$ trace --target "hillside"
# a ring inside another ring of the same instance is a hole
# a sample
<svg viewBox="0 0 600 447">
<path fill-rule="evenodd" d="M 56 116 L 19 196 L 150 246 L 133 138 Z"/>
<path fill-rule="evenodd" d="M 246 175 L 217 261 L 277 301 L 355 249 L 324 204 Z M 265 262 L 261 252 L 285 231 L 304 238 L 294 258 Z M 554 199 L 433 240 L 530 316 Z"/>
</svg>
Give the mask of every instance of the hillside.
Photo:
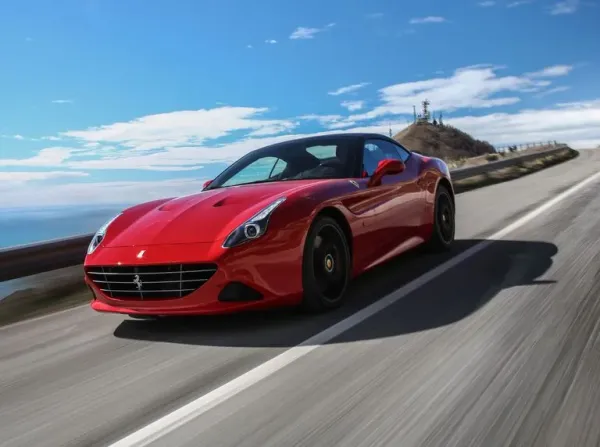
<svg viewBox="0 0 600 447">
<path fill-rule="evenodd" d="M 393 136 L 394 139 L 404 145 L 409 149 L 419 152 L 423 154 L 437 157 L 446 161 L 450 161 L 473 157 L 496 152 L 493 146 L 486 142 L 475 139 L 468 134 L 451 126 L 443 125 L 436 125 L 426 122 L 412 123 L 405 129 Z"/>
</svg>

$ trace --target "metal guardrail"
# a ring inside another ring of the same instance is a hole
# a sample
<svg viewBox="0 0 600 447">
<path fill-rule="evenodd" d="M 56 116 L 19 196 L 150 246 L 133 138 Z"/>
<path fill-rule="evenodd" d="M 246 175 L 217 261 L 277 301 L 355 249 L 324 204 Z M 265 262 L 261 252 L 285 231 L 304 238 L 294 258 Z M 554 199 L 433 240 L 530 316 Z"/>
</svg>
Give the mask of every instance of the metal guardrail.
<svg viewBox="0 0 600 447">
<path fill-rule="evenodd" d="M 507 144 L 500 146 L 494 146 L 497 152 L 511 152 L 511 148 L 516 150 L 518 152 L 528 149 L 534 148 L 542 146 L 556 146 L 561 145 L 555 140 L 551 140 L 547 141 L 539 141 L 526 143 L 514 144 Z"/>
<path fill-rule="evenodd" d="M 0 250 L 0 281 L 5 281 L 58 269 L 83 264 L 87 247 L 94 234 L 87 234 L 78 236 L 8 248 Z M 459 180 L 491 172 L 508 167 L 513 166 L 554 154 L 568 148 L 565 144 L 547 150 L 521 155 L 517 155 L 501 160 L 471 167 L 452 169 L 451 174 L 453 180 Z"/>
</svg>

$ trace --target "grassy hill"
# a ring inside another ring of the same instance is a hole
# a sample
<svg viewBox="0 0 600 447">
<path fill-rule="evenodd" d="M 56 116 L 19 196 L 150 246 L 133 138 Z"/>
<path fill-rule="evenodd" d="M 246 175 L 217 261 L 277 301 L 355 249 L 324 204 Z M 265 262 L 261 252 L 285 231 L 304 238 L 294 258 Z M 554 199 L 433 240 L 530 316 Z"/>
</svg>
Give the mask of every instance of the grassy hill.
<svg viewBox="0 0 600 447">
<path fill-rule="evenodd" d="M 394 139 L 404 145 L 409 149 L 423 154 L 437 157 L 447 161 L 456 161 L 492 153 L 496 153 L 494 147 L 487 142 L 478 140 L 466 133 L 456 128 L 446 125 L 436 125 L 426 122 L 418 122 L 410 125 L 405 129 L 393 136 Z"/>
</svg>

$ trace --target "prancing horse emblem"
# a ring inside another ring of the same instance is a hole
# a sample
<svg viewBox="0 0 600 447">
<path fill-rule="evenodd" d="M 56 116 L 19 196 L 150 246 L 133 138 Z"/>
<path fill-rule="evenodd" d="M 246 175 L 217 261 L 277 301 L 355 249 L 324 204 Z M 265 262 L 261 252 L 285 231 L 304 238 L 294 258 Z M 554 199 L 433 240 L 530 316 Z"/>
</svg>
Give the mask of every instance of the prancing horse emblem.
<svg viewBox="0 0 600 447">
<path fill-rule="evenodd" d="M 134 277 L 133 283 L 136 285 L 138 291 L 142 289 L 142 284 L 143 284 L 141 280 L 139 275 L 136 274 Z"/>
</svg>

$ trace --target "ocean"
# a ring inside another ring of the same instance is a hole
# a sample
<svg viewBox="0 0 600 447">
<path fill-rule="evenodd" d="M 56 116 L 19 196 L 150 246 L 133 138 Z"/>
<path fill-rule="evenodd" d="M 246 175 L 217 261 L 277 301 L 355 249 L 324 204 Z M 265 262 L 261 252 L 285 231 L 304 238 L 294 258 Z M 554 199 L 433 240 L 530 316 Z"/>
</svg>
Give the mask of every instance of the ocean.
<svg viewBox="0 0 600 447">
<path fill-rule="evenodd" d="M 94 232 L 109 219 L 124 209 L 127 205 L 122 206 L 90 207 L 73 206 L 69 207 L 49 207 L 32 209 L 26 208 L 0 208 L 0 249 L 26 244 L 90 233 Z"/>
<path fill-rule="evenodd" d="M 31 209 L 22 208 L 18 209 L 0 208 L 0 249 L 50 240 L 95 232 L 101 225 L 127 207 L 127 205 L 109 207 L 50 207 Z M 28 287 L 29 278 L 19 278 L 9 281 L 0 281 L 0 301 L 15 291 Z"/>
</svg>

